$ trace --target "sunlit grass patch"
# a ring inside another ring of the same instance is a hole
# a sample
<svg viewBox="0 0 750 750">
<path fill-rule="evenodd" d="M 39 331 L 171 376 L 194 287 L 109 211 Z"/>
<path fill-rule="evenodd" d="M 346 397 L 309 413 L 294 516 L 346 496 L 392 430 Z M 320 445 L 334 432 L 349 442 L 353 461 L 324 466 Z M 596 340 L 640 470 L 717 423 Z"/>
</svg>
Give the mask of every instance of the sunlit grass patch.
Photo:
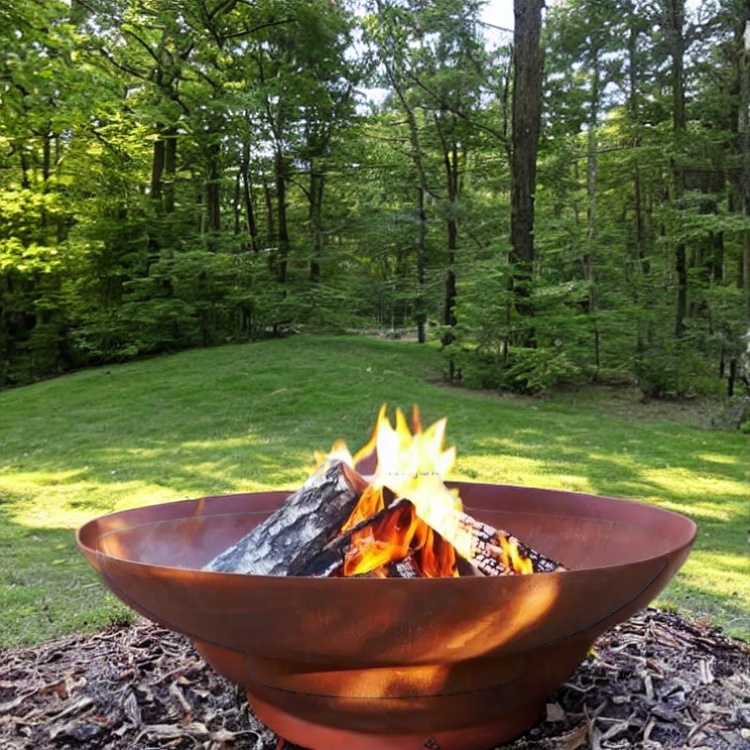
<svg viewBox="0 0 750 750">
<path fill-rule="evenodd" d="M 739 456 L 733 456 L 710 453 L 699 453 L 695 456 L 703 462 L 730 465 L 735 465 L 739 464 L 741 460 Z"/>
<path fill-rule="evenodd" d="M 668 468 L 657 468 L 643 471 L 642 475 L 645 480 L 653 483 L 663 489 L 664 493 L 674 497 L 717 499 L 735 496 L 738 500 L 744 498 L 750 502 L 748 494 L 748 487 L 739 481 L 717 477 L 683 467 L 670 467 Z"/>
</svg>

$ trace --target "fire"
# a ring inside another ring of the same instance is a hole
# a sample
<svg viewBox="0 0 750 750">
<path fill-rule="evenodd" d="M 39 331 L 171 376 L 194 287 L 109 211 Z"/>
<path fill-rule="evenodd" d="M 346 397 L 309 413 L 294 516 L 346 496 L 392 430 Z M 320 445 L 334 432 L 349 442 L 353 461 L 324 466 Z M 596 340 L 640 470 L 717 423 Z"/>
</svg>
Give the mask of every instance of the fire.
<svg viewBox="0 0 750 750">
<path fill-rule="evenodd" d="M 382 577 L 388 577 L 387 568 L 389 564 L 409 559 L 422 577 L 454 577 L 458 575 L 455 550 L 418 517 L 411 502 L 396 507 L 393 516 L 385 516 L 375 525 L 353 535 L 351 544 L 345 560 L 342 575 L 351 576 L 373 573 Z"/>
<path fill-rule="evenodd" d="M 396 411 L 395 426 L 391 424 L 383 404 L 370 440 L 353 457 L 343 440 L 337 441 L 325 461 L 342 461 L 350 466 L 359 468 L 375 459 L 374 474 L 367 478 L 369 483 L 349 517 L 340 530 L 341 534 L 351 532 L 350 544 L 340 575 L 349 576 L 368 574 L 388 578 L 390 565 L 405 561 L 421 577 L 458 577 L 458 559 L 472 560 L 475 553 L 476 540 L 463 520 L 463 504 L 457 493 L 448 489 L 443 482 L 457 459 L 455 447 L 445 448 L 446 419 L 442 419 L 424 429 L 417 407 L 413 409 L 410 424 L 401 410 Z M 532 562 L 523 555 L 514 541 L 500 535 L 494 544 L 488 544 L 485 553 L 493 556 L 505 570 L 520 573 L 534 573 Z"/>
<path fill-rule="evenodd" d="M 514 570 L 518 573 L 525 574 L 530 574 L 534 572 L 532 561 L 526 558 L 521 555 L 517 544 L 506 539 L 502 536 L 498 536 L 498 540 L 500 544 L 500 553 L 498 557 L 501 563 L 506 567 Z"/>
</svg>

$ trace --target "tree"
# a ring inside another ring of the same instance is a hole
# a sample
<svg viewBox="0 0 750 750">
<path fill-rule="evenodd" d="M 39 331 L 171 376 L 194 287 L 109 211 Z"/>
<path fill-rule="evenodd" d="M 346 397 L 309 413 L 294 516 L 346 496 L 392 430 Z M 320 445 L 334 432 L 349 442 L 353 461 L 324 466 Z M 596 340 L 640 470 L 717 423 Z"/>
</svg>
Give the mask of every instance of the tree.
<svg viewBox="0 0 750 750">
<path fill-rule="evenodd" d="M 89 161 L 72 135 L 86 123 L 92 104 L 85 95 L 88 73 L 74 65 L 77 36 L 69 20 L 69 8 L 63 3 L 18 2 L 0 11 L 0 39 L 5 53 L 0 64 L 0 165 L 3 175 L 0 196 L 0 384 L 23 381 L 38 374 L 50 374 L 77 363 L 66 335 L 75 318 L 66 297 L 71 278 L 80 262 L 79 249 L 68 244 L 69 231 L 74 221 L 75 207 L 70 183 L 78 158 Z"/>
<path fill-rule="evenodd" d="M 447 330 L 443 340 L 448 343 L 456 336 L 449 330 L 456 325 L 457 259 L 460 241 L 459 226 L 462 209 L 462 173 L 478 127 L 476 118 L 487 75 L 487 52 L 478 33 L 479 3 L 446 1 L 439 3 L 417 0 L 391 1 L 379 0 L 374 4 L 378 12 L 369 19 L 370 36 L 383 80 L 394 94 L 388 103 L 404 115 L 410 157 L 414 170 L 416 269 L 418 292 L 416 304 L 419 341 L 424 341 L 426 316 L 423 291 L 429 262 L 427 251 L 428 202 L 436 202 L 445 230 L 444 291 L 440 321 Z"/>
<path fill-rule="evenodd" d="M 519 342 L 525 345 L 533 345 L 534 337 L 530 322 L 533 312 L 530 302 L 534 259 L 534 201 L 536 182 L 536 163 L 541 124 L 542 99 L 543 53 L 541 38 L 543 0 L 514 0 L 513 74 L 511 171 L 512 175 L 511 206 L 511 262 L 513 266 L 511 281 L 517 311 L 527 327 Z"/>
<path fill-rule="evenodd" d="M 680 0 L 560 0 L 545 17 L 539 0 L 515 3 L 516 32 L 490 44 L 478 16 L 479 0 L 373 0 L 362 17 L 329 0 L 90 0 L 60 4 L 22 0 L 0 9 L 0 32 L 6 55 L 0 66 L 0 344 L 2 384 L 91 363 L 280 333 L 288 326 L 416 327 L 420 339 L 443 337 L 448 377 L 532 392 L 573 377 L 634 377 L 648 396 L 686 394 L 724 377 L 730 393 L 739 386 L 742 335 L 747 331 L 750 266 L 748 67 L 743 41 L 748 0 L 714 0 L 696 6 Z"/>
</svg>

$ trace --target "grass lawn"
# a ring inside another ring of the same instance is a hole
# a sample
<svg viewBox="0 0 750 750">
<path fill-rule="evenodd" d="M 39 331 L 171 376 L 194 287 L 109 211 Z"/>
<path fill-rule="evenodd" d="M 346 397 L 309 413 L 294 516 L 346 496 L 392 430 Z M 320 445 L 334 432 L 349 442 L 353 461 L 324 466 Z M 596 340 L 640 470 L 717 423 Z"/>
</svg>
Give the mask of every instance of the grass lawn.
<svg viewBox="0 0 750 750">
<path fill-rule="evenodd" d="M 106 593 L 75 547 L 74 528 L 96 515 L 138 505 L 211 494 L 296 486 L 310 470 L 313 449 L 327 450 L 336 437 L 345 437 L 353 449 L 366 439 L 381 402 L 406 409 L 418 402 L 425 422 L 448 416 L 448 441 L 459 449 L 454 478 L 562 488 L 637 499 L 691 515 L 700 525 L 699 537 L 690 559 L 660 600 L 693 616 L 706 616 L 735 635 L 750 639 L 750 439 L 747 435 L 702 429 L 673 409 L 651 408 L 615 392 L 569 394 L 542 401 L 446 388 L 441 382 L 439 354 L 429 346 L 356 337 L 301 337 L 183 353 L 125 365 L 89 370 L 0 394 L 0 647 L 31 644 L 73 631 L 92 631 L 126 615 L 126 609 Z"/>
</svg>

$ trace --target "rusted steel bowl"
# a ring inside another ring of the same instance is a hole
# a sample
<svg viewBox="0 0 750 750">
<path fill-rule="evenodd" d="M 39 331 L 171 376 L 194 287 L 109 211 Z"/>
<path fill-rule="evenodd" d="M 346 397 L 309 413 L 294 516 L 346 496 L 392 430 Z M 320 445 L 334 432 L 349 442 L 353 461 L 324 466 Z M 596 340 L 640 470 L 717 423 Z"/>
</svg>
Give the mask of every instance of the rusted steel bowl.
<svg viewBox="0 0 750 750">
<path fill-rule="evenodd" d="M 351 750 L 483 750 L 520 734 L 538 720 L 548 694 L 568 678 L 599 634 L 651 602 L 685 560 L 696 534 L 696 525 L 686 517 L 644 504 L 578 493 L 488 484 L 457 484 L 468 511 L 478 519 L 507 530 L 570 568 L 569 572 L 494 578 L 412 579 L 322 579 L 263 577 L 201 571 L 202 566 L 257 524 L 282 502 L 287 493 L 274 492 L 220 496 L 151 506 L 110 514 L 87 523 L 78 532 L 78 545 L 109 588 L 134 610 L 169 628 L 187 635 L 217 672 L 246 687 L 255 714 L 282 737 L 313 750 L 344 748 Z"/>
</svg>

